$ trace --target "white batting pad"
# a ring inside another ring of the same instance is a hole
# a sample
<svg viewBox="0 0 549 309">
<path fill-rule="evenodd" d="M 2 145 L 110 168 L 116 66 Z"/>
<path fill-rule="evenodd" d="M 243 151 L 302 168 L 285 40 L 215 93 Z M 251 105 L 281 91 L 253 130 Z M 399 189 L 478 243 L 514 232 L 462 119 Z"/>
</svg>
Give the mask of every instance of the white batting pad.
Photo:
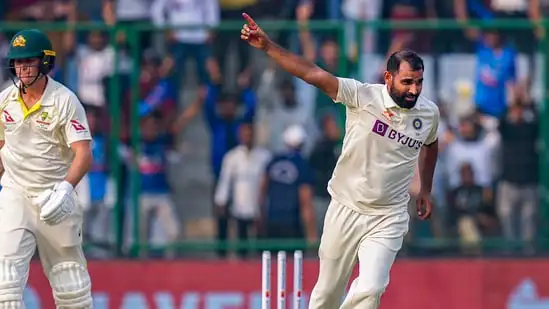
<svg viewBox="0 0 549 309">
<path fill-rule="evenodd" d="M 50 283 L 53 289 L 53 294 L 57 308 L 70 309 L 91 309 L 93 303 L 91 295 L 91 280 L 87 270 L 84 266 L 74 262 L 65 262 L 55 265 L 52 269 L 49 276 Z"/>
<path fill-rule="evenodd" d="M 25 309 L 24 304 L 22 301 L 10 301 L 6 302 L 0 302 L 0 309 Z"/>
<path fill-rule="evenodd" d="M 24 281 L 23 274 L 19 273 L 14 262 L 9 260 L 0 260 L 0 309 L 9 309 L 16 308 L 18 309 L 22 307 L 21 305 L 23 297 L 23 289 L 22 282 Z M 15 305 L 19 305 L 19 307 L 12 307 Z"/>
</svg>

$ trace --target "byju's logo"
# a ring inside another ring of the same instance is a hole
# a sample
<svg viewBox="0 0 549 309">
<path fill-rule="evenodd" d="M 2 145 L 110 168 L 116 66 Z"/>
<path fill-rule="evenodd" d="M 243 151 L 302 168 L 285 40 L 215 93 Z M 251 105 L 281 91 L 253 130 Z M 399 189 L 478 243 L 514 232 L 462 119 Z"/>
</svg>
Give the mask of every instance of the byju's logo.
<svg viewBox="0 0 549 309">
<path fill-rule="evenodd" d="M 373 128 L 373 132 L 374 132 L 382 136 L 385 136 L 385 132 L 386 133 L 389 126 L 381 121 L 380 120 L 376 120 L 376 121 Z"/>
<path fill-rule="evenodd" d="M 386 137 L 408 147 L 418 150 L 422 147 L 423 143 L 417 140 L 411 138 L 393 129 L 389 129 L 389 125 L 377 119 L 372 129 L 373 132 L 381 136 Z"/>
</svg>

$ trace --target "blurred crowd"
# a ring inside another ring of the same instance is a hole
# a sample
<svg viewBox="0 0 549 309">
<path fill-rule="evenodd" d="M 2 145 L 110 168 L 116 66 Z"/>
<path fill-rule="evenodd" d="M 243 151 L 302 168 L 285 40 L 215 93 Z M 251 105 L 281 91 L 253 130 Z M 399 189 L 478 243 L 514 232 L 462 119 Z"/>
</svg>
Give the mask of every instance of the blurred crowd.
<svg viewBox="0 0 549 309">
<path fill-rule="evenodd" d="M 386 30 L 366 29 L 357 34 L 353 22 L 383 20 L 481 19 L 512 18 L 539 21 L 549 10 L 549 1 L 539 0 L 206 0 L 0 0 L 3 21 L 51 22 L 66 21 L 68 30 L 48 33 L 58 53 L 57 69 L 50 74 L 71 88 L 85 105 L 93 135 L 94 166 L 77 190 L 87 213 L 85 236 L 92 245 L 92 256 L 108 256 L 108 245 L 113 243 L 113 224 L 122 224 L 127 245 L 138 235 L 140 241 L 160 246 L 195 236 L 199 239 L 303 238 L 312 243 L 318 242 L 329 197 L 326 187 L 340 152 L 344 126 L 343 109 L 314 88 L 287 75 L 240 40 L 238 30 L 221 30 L 216 27 L 225 21 L 240 21 L 242 11 L 260 20 L 297 21 L 301 27 L 267 32 L 279 43 L 333 73 L 353 77 L 366 82 L 380 82 L 385 56 L 401 48 L 412 48 L 428 58 L 426 80 L 431 90 L 423 91 L 441 108 L 442 120 L 439 130 L 440 154 L 433 190 L 436 212 L 429 224 L 412 221 L 406 253 L 414 254 L 415 240 L 428 238 L 457 240 L 459 251 L 472 254 L 482 253 L 481 239 L 502 236 L 508 243 L 523 242 L 522 252 L 534 252 L 538 221 L 539 96 L 532 95 L 539 91 L 538 43 L 546 35 L 542 28 L 511 30 L 465 28 L 461 30 Z M 205 148 L 210 157 L 202 157 L 209 174 L 208 196 L 198 203 L 186 198 L 176 200 L 177 186 L 173 181 L 174 166 L 187 164 L 184 148 L 185 131 L 194 126 L 205 127 L 210 140 L 194 140 L 190 151 Z M 113 153 L 109 139 L 109 114 L 114 108 L 121 110 L 121 146 Z M 105 23 L 119 27 L 115 37 L 100 31 L 73 31 L 71 27 L 81 22 Z M 444 58 L 451 54 L 453 65 L 470 64 L 472 68 L 464 74 L 451 75 L 452 83 L 444 83 Z M 309 24 L 324 20 L 347 24 L 345 41 L 336 30 L 317 30 Z M 123 29 L 149 24 L 160 29 L 139 32 L 137 52 Z M 111 153 L 117 154 L 123 163 L 122 182 L 112 178 Z M 185 212 L 192 208 L 209 208 L 207 220 L 187 221 Z M 140 117 L 138 145 L 131 142 L 131 108 Z M 132 106 L 131 73 L 139 72 L 138 103 Z M 0 35 L 0 58 L 5 57 L 11 32 Z M 116 199 L 124 201 L 122 216 L 113 216 Z M 419 189 L 417 176 L 409 190 L 413 200 Z M 140 214 L 137 230 L 133 225 L 133 203 Z M 138 186 L 138 201 L 133 201 L 131 186 Z M 177 252 L 159 250 L 161 256 L 177 256 Z M 0 77 L 6 83 L 12 82 L 5 69 Z M 237 256 L 247 256 L 247 250 L 237 250 Z M 169 30 L 164 27 L 201 26 Z M 188 232 L 191 225 L 202 233 Z M 227 250 L 219 250 L 218 255 L 227 256 Z"/>
</svg>

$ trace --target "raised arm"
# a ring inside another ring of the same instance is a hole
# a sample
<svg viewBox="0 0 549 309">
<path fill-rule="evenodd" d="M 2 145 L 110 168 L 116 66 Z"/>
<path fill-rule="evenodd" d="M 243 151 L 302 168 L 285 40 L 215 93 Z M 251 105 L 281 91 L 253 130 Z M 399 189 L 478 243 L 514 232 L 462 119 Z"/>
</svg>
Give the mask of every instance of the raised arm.
<svg viewBox="0 0 549 309">
<path fill-rule="evenodd" d="M 336 101 L 339 84 L 337 77 L 322 69 L 317 66 L 312 62 L 302 57 L 292 53 L 272 41 L 250 16 L 245 13 L 242 15 L 248 23 L 243 25 L 241 32 L 241 39 L 246 41 L 252 46 L 263 51 L 286 71 L 293 75 L 318 88 L 331 98 Z"/>
</svg>

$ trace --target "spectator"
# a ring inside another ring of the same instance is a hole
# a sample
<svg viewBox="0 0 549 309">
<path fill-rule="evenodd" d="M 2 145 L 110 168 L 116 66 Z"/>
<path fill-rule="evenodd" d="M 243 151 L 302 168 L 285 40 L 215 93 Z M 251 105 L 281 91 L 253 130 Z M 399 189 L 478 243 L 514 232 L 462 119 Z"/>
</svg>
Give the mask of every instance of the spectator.
<svg viewBox="0 0 549 309">
<path fill-rule="evenodd" d="M 164 67 L 165 62 L 163 62 L 161 56 L 152 50 L 148 50 L 143 53 L 143 57 L 141 66 L 140 83 L 140 91 L 139 114 L 142 118 L 152 112 L 159 112 L 162 116 L 162 123 L 165 130 L 172 126 L 176 113 L 177 105 L 175 88 L 170 79 L 167 78 L 167 72 L 171 69 Z"/>
<path fill-rule="evenodd" d="M 152 0 L 103 0 L 103 18 L 107 24 L 111 25 L 117 23 L 123 25 L 131 25 L 150 21 L 151 3 Z"/>
<path fill-rule="evenodd" d="M 249 79 L 245 78 L 239 79 L 241 94 L 230 93 L 222 92 L 221 76 L 216 63 L 213 59 L 209 63 L 210 78 L 212 81 L 208 87 L 203 109 L 207 124 L 210 130 L 211 138 L 211 166 L 214 177 L 214 187 L 216 187 L 219 179 L 221 169 L 222 161 L 226 153 L 238 145 L 237 131 L 241 123 L 253 122 L 256 109 L 256 99 L 255 94 L 249 86 Z M 223 241 L 227 239 L 228 227 L 228 218 L 226 214 L 222 214 L 216 213 L 217 223 L 217 239 Z M 242 113 L 239 113 L 239 103 L 244 102 Z M 226 250 L 219 250 L 219 256 L 225 256 Z"/>
<path fill-rule="evenodd" d="M 270 153 L 266 149 L 259 148 L 254 145 L 254 131 L 252 123 L 242 123 L 239 128 L 239 133 L 240 145 L 236 147 L 227 153 L 224 158 L 220 178 L 215 195 L 215 204 L 219 216 L 226 216 L 227 211 L 236 221 L 238 240 L 245 241 L 250 238 L 250 231 L 259 215 L 259 189 L 264 170 L 271 157 Z M 240 257 L 246 257 L 246 250 L 238 250 Z"/>
<path fill-rule="evenodd" d="M 247 44 L 241 40 L 238 36 L 231 35 L 227 33 L 224 33 L 224 29 L 219 29 L 216 34 L 214 54 L 215 58 L 218 63 L 223 77 L 229 76 L 226 72 L 227 59 L 231 55 L 230 50 L 233 46 L 236 50 L 238 60 L 237 71 L 237 75 L 244 73 L 249 73 L 250 55 L 250 50 Z M 246 12 L 254 16 L 259 0 L 219 0 L 221 12 L 221 19 L 224 21 L 236 21 L 240 22 L 242 19 L 242 12 Z"/>
<path fill-rule="evenodd" d="M 534 239 L 537 223 L 535 216 L 538 210 L 537 202 L 538 198 L 538 151 L 537 147 L 539 127 L 538 114 L 527 94 L 526 86 L 518 88 L 516 101 L 500 121 L 499 129 L 502 141 L 502 159 L 503 171 L 497 193 L 497 210 L 502 226 L 504 237 L 509 240 L 521 240 L 530 245 Z M 515 223 L 517 216 L 520 223 L 517 230 Z"/>
<path fill-rule="evenodd" d="M 449 185 L 450 189 L 454 189 L 460 185 L 460 168 L 465 163 L 469 163 L 472 167 L 474 171 L 475 183 L 486 188 L 491 188 L 494 183 L 491 161 L 492 150 L 491 145 L 483 136 L 482 128 L 473 116 L 469 116 L 461 119 L 459 124 L 458 133 L 455 139 L 448 145 L 446 157 L 447 167 L 447 174 L 449 177 Z"/>
<path fill-rule="evenodd" d="M 357 22 L 369 22 L 377 20 L 381 17 L 383 1 L 381 0 L 343 0 L 342 12 L 347 19 Z M 370 54 L 377 52 L 377 37 L 378 33 L 377 29 L 368 29 L 363 30 L 361 37 L 363 38 L 361 49 L 363 53 Z M 351 48 L 359 48 L 355 46 Z"/>
<path fill-rule="evenodd" d="M 180 0 L 176 1 L 160 0 L 155 0 L 151 9 L 154 22 L 156 26 L 161 27 L 168 25 L 178 27 L 202 26 L 205 28 L 199 29 L 181 29 L 170 32 L 170 40 L 172 44 L 171 51 L 176 65 L 174 73 L 174 85 L 178 88 L 182 86 L 181 79 L 186 72 L 185 65 L 187 58 L 192 58 L 195 62 L 199 85 L 205 85 L 207 81 L 207 72 L 206 65 L 207 59 L 210 53 L 211 28 L 217 26 L 219 19 L 219 9 L 217 0 Z"/>
<path fill-rule="evenodd" d="M 435 2 L 434 0 L 395 0 L 391 1 L 384 1 L 383 16 L 387 16 L 392 21 L 405 21 L 429 18 L 433 19 L 437 17 Z M 387 55 L 390 55 L 396 51 L 407 48 L 413 49 L 422 52 L 430 51 L 431 43 L 429 32 L 424 31 L 401 29 L 394 29 L 390 35 L 391 39 L 389 46 Z"/>
<path fill-rule="evenodd" d="M 330 195 L 327 190 L 329 180 L 330 180 L 341 151 L 340 139 L 341 135 L 335 119 L 330 115 L 326 115 L 322 120 L 321 125 L 323 134 L 315 146 L 310 157 L 310 165 L 315 175 L 314 202 L 319 232 L 322 231 L 325 214 L 331 199 Z"/>
<path fill-rule="evenodd" d="M 516 61 L 517 55 L 514 49 L 502 42 L 500 34 L 497 30 L 487 30 L 482 37 L 471 33 L 471 38 L 477 41 L 477 64 L 475 98 L 475 104 L 480 113 L 497 118 L 501 117 L 506 109 L 509 101 L 507 93 L 511 93 L 512 98 L 516 80 Z"/>
<path fill-rule="evenodd" d="M 451 191 L 449 200 L 452 207 L 453 213 L 458 233 L 462 241 L 463 249 L 467 252 L 472 249 L 472 252 L 478 253 L 480 248 L 479 246 L 482 238 L 482 230 L 492 228 L 495 224 L 491 203 L 491 190 L 476 183 L 473 168 L 468 162 L 461 165 L 459 172 L 460 180 L 460 185 Z"/>
<path fill-rule="evenodd" d="M 85 20 L 92 21 L 105 22 L 103 13 L 104 3 L 105 0 L 100 1 L 77 1 L 77 8 L 78 12 L 82 12 L 84 16 Z M 113 23 L 108 23 L 111 24 Z"/>
<path fill-rule="evenodd" d="M 76 59 L 77 67 L 76 73 L 77 77 L 77 84 L 76 91 L 80 99 L 88 104 L 102 108 L 106 108 L 106 91 L 104 85 L 104 80 L 112 74 L 115 60 L 115 52 L 112 46 L 108 46 L 104 34 L 97 31 L 91 31 L 88 36 L 87 44 L 84 44 L 77 47 L 75 55 Z"/>
<path fill-rule="evenodd" d="M 80 203 L 85 210 L 84 215 L 85 220 L 83 235 L 85 240 L 95 244 L 106 244 L 111 242 L 113 234 L 109 222 L 111 211 L 114 205 L 115 199 L 115 192 L 114 183 L 109 179 L 108 162 L 108 154 L 107 149 L 108 141 L 100 122 L 102 118 L 100 109 L 94 106 L 87 105 L 86 109 L 88 124 L 93 138 L 92 145 L 93 162 L 89 171 L 76 188 Z"/>
<path fill-rule="evenodd" d="M 298 5 L 295 12 L 296 18 L 299 23 L 303 25 L 307 25 L 310 20 L 323 20 L 330 19 L 330 13 L 338 15 L 338 12 L 330 12 L 329 1 L 305 0 L 299 0 Z"/>
<path fill-rule="evenodd" d="M 117 25 L 124 28 L 131 28 L 136 25 L 150 22 L 151 18 L 151 4 L 153 0 L 102 0 L 103 4 L 102 13 L 104 22 L 109 25 Z M 139 33 L 140 50 L 145 50 L 151 47 L 152 43 L 152 37 L 150 33 L 141 30 Z M 117 32 L 117 41 L 126 49 L 128 48 L 128 44 L 125 31 Z M 138 58 L 142 58 L 140 54 Z"/>
<path fill-rule="evenodd" d="M 274 102 L 272 105 L 274 107 L 269 116 L 269 131 L 270 135 L 269 144 L 269 149 L 276 153 L 284 151 L 286 146 L 283 140 L 283 134 L 286 129 L 293 125 L 299 125 L 305 128 L 311 137 L 314 135 L 315 126 L 314 121 L 301 102 L 299 102 L 292 82 L 288 80 L 284 80 L 279 87 L 278 92 L 272 93 L 271 98 Z M 311 138 L 306 141 L 303 149 L 305 153 L 310 153 L 315 138 Z"/>
<path fill-rule="evenodd" d="M 291 126 L 284 133 L 284 140 L 288 148 L 286 152 L 274 156 L 267 166 L 261 188 L 260 201 L 262 207 L 260 223 L 264 236 L 271 239 L 292 238 L 306 238 L 311 244 L 317 241 L 317 231 L 313 198 L 314 187 L 313 174 L 307 161 L 300 153 L 300 149 L 307 137 L 304 129 L 299 126 Z"/>
<path fill-rule="evenodd" d="M 153 245 L 166 245 L 174 242 L 179 235 L 180 225 L 175 212 L 175 208 L 170 193 L 170 187 L 167 178 L 167 151 L 171 143 L 166 135 L 161 130 L 161 126 L 160 122 L 162 118 L 159 112 L 154 112 L 149 115 L 141 119 L 141 142 L 139 146 L 140 150 L 139 154 L 135 155 L 128 148 L 124 151 L 126 159 L 131 159 L 138 170 L 140 175 L 139 217 L 139 243 L 150 243 Z M 128 213 L 128 220 L 132 222 L 131 218 L 132 209 Z M 128 224 L 127 227 L 131 228 L 132 224 Z M 165 252 L 171 255 L 173 252 Z"/>
<path fill-rule="evenodd" d="M 299 32 L 305 58 L 315 63 L 320 67 L 335 75 L 348 74 L 352 74 L 357 69 L 358 59 L 357 55 L 347 55 L 342 67 L 340 59 L 340 48 L 338 43 L 332 38 L 325 38 L 320 44 L 320 49 L 316 50 L 313 39 L 309 31 L 304 28 Z M 311 102 L 305 104 L 309 105 L 313 103 L 315 107 L 310 109 L 317 121 L 321 120 L 325 114 L 330 114 L 337 115 L 342 113 L 339 106 L 334 104 L 332 99 L 326 95 L 300 80 L 296 79 L 298 93 L 302 93 L 298 98 L 303 102 Z M 338 126 L 343 127 L 344 125 L 338 117 Z M 312 96 L 308 93 L 312 91 Z"/>
<path fill-rule="evenodd" d="M 217 182 L 220 172 L 222 160 L 226 153 L 238 144 L 237 131 L 240 124 L 244 122 L 253 122 L 256 108 L 256 97 L 254 92 L 249 86 L 249 79 L 240 79 L 240 94 L 231 92 L 223 92 L 220 80 L 216 78 L 207 88 L 204 106 L 204 114 L 212 136 L 212 144 L 211 159 L 212 169 L 214 176 Z M 217 73 L 210 76 L 220 76 Z M 241 101 L 244 104 L 240 110 Z"/>
<path fill-rule="evenodd" d="M 6 21 L 27 22 L 66 22 L 73 25 L 78 19 L 76 7 L 77 0 L 10 0 L 8 6 L 8 11 L 6 15 Z M 46 33 L 52 42 L 53 48 L 56 52 L 56 66 L 59 67 L 65 63 L 66 51 L 72 49 L 66 45 L 71 41 L 71 36 L 70 32 L 54 31 L 50 31 Z"/>
<path fill-rule="evenodd" d="M 469 17 L 469 13 L 473 13 L 474 17 L 485 19 L 499 18 L 508 19 L 529 19 L 533 22 L 538 23 L 542 20 L 542 8 L 540 0 L 493 0 L 489 1 L 490 7 L 485 7 L 481 1 L 454 0 L 456 15 L 460 21 L 466 22 Z M 530 76 L 533 76 L 534 66 L 534 54 L 537 50 L 537 46 L 534 34 L 531 29 L 508 29 L 505 34 L 505 39 L 512 43 L 516 49 L 523 53 L 526 53 L 529 57 L 529 70 Z M 533 29 L 539 40 L 543 35 L 543 27 Z"/>
</svg>

